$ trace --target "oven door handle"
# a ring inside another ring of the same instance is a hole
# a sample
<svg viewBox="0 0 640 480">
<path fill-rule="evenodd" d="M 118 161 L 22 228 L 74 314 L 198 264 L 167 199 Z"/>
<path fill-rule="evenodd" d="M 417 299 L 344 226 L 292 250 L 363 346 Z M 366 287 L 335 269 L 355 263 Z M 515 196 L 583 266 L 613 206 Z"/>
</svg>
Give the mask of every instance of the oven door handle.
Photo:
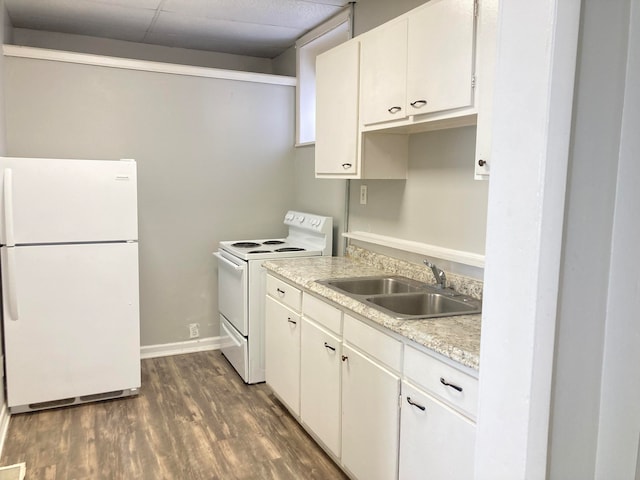
<svg viewBox="0 0 640 480">
<path fill-rule="evenodd" d="M 239 271 L 243 271 L 244 269 L 244 265 L 238 265 L 236 264 L 224 257 L 218 252 L 214 252 L 213 255 L 219 259 L 221 261 L 234 269 L 234 270 Z"/>
</svg>

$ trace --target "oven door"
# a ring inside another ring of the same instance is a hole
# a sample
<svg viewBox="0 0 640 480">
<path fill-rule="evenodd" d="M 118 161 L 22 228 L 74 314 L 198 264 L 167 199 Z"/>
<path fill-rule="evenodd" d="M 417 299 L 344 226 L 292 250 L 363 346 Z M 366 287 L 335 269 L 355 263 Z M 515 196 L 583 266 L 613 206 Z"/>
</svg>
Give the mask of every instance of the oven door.
<svg viewBox="0 0 640 480">
<path fill-rule="evenodd" d="M 235 328 L 244 337 L 248 337 L 248 266 L 247 262 L 223 251 L 218 251 L 215 255 L 218 259 L 218 310 Z"/>
</svg>

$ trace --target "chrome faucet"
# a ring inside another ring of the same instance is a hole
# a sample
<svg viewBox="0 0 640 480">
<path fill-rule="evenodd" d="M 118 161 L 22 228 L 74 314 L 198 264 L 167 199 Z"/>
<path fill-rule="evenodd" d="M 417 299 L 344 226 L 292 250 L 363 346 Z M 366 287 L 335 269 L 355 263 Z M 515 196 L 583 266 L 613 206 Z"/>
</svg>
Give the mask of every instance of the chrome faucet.
<svg viewBox="0 0 640 480">
<path fill-rule="evenodd" d="M 431 269 L 436 281 L 438 288 L 443 288 L 443 289 L 447 287 L 446 283 L 447 283 L 446 277 L 444 271 L 439 268 L 428 260 L 424 260 L 424 264 Z"/>
</svg>

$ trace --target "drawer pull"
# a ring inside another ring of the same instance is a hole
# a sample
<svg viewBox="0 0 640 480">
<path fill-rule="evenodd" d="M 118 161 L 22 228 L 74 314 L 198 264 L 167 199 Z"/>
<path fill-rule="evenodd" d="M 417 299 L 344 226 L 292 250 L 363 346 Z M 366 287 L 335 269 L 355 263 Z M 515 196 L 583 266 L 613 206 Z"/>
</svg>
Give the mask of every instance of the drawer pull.
<svg viewBox="0 0 640 480">
<path fill-rule="evenodd" d="M 345 170 L 348 169 L 349 169 L 353 166 L 352 165 L 351 163 L 343 163 L 342 166 Z"/>
<path fill-rule="evenodd" d="M 326 342 L 324 342 L 324 347 L 330 350 L 335 351 L 336 349 L 336 348 L 330 345 Z"/>
<path fill-rule="evenodd" d="M 277 293 L 281 296 L 281 297 L 285 295 L 286 292 L 285 291 L 280 289 L 281 288 L 276 288 Z"/>
<path fill-rule="evenodd" d="M 389 113 L 394 114 L 399 112 L 403 109 L 402 108 L 398 106 L 394 106 L 388 109 L 388 111 Z"/>
<path fill-rule="evenodd" d="M 411 398 L 407 396 L 407 403 L 421 410 L 421 411 L 425 411 L 426 409 L 426 407 L 415 402 L 411 400 Z"/>
<path fill-rule="evenodd" d="M 454 384 L 448 383 L 442 376 L 440 379 L 440 383 L 444 385 L 445 386 L 450 387 L 459 392 L 463 392 L 463 388 L 458 386 Z"/>
<path fill-rule="evenodd" d="M 290 323 L 294 325 L 297 325 L 297 322 L 293 320 L 289 317 L 287 319 L 288 323 Z"/>
</svg>

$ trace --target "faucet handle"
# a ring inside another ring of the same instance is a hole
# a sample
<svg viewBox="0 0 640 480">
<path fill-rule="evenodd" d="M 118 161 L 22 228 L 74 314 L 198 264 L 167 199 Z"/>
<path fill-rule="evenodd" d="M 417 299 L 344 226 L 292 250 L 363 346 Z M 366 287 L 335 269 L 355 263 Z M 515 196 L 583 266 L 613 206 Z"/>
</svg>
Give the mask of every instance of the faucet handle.
<svg viewBox="0 0 640 480">
<path fill-rule="evenodd" d="M 439 268 L 434 264 L 427 259 L 426 258 L 423 262 L 427 267 L 431 269 L 436 281 L 438 288 L 446 288 L 447 284 L 445 272 Z"/>
</svg>

